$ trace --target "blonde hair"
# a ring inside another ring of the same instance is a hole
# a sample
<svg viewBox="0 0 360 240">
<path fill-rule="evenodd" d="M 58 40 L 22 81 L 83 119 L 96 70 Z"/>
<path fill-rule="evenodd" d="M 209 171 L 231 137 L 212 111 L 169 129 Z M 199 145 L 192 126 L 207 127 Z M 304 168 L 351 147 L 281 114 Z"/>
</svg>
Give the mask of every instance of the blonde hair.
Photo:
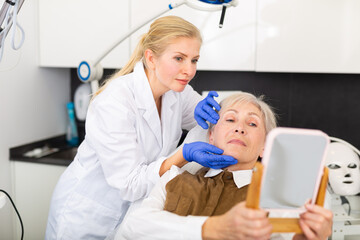
<svg viewBox="0 0 360 240">
<path fill-rule="evenodd" d="M 258 107 L 261 112 L 263 115 L 265 127 L 266 135 L 271 130 L 277 126 L 277 123 L 276 116 L 271 106 L 268 105 L 264 100 L 265 96 L 263 95 L 257 97 L 252 94 L 245 92 L 239 92 L 234 94 L 233 94 L 226 98 L 220 102 L 221 110 L 220 108 L 219 114 L 221 113 L 222 109 L 225 109 L 238 103 L 249 103 L 253 104 L 257 107 Z M 210 124 L 210 126 L 209 130 L 211 131 L 214 125 L 215 124 Z"/>
<path fill-rule="evenodd" d="M 94 97 L 101 93 L 107 86 L 112 80 L 120 76 L 128 74 L 133 72 L 136 63 L 142 60 L 145 68 L 147 68 L 146 63 L 144 56 L 145 50 L 150 49 L 156 56 L 160 56 L 165 50 L 170 43 L 175 39 L 183 37 L 188 38 L 197 38 L 202 44 L 202 40 L 200 32 L 198 28 L 189 22 L 179 17 L 175 16 L 166 16 L 157 19 L 152 23 L 148 32 L 142 36 L 126 65 L 120 70 L 108 79 L 106 80 L 104 85 L 95 93 L 93 97 Z"/>
</svg>

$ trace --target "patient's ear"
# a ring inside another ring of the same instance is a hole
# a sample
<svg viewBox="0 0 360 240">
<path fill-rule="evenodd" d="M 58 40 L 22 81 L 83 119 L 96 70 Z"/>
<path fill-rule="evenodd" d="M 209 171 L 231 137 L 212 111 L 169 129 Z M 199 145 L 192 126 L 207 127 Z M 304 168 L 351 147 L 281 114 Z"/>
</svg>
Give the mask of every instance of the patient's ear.
<svg viewBox="0 0 360 240">
<path fill-rule="evenodd" d="M 209 142 L 210 144 L 214 144 L 214 135 L 212 130 L 209 130 Z"/>
</svg>

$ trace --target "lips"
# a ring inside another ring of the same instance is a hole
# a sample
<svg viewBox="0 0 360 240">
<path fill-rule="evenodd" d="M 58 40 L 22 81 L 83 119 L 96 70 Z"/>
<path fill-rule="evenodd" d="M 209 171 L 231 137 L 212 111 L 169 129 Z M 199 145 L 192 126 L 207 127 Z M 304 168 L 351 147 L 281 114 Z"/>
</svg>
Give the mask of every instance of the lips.
<svg viewBox="0 0 360 240">
<path fill-rule="evenodd" d="M 188 84 L 189 80 L 183 79 L 176 79 L 180 84 L 184 85 Z"/>
<path fill-rule="evenodd" d="M 228 142 L 228 143 L 232 144 L 243 145 L 241 146 L 246 146 L 246 144 L 242 141 L 239 139 L 233 139 Z"/>
<path fill-rule="evenodd" d="M 343 181 L 343 183 L 348 184 L 352 184 L 354 182 L 352 181 L 346 180 L 348 181 Z"/>
</svg>

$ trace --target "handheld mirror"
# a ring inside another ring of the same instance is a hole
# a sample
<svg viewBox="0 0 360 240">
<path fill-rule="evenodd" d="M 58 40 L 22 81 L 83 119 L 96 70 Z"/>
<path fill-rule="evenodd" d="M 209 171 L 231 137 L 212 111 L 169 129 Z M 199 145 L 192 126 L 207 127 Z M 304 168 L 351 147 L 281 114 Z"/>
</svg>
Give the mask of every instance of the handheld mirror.
<svg viewBox="0 0 360 240">
<path fill-rule="evenodd" d="M 260 204 L 260 208 L 267 209 L 274 211 L 292 211 L 301 212 L 305 203 L 310 199 L 313 204 L 316 198 L 324 167 L 324 161 L 327 147 L 329 143 L 329 139 L 326 134 L 318 130 L 301 129 L 291 128 L 275 128 L 267 136 L 262 163 L 264 167 L 261 183 Z"/>
</svg>

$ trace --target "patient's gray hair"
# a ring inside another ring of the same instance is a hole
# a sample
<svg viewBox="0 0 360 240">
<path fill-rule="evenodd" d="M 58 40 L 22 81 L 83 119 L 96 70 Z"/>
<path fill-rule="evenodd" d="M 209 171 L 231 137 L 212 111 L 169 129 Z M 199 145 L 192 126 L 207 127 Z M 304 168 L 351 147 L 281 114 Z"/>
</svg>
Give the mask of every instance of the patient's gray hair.
<svg viewBox="0 0 360 240">
<path fill-rule="evenodd" d="M 257 97 L 250 93 L 244 92 L 238 91 L 240 92 L 235 93 L 224 99 L 220 102 L 221 109 L 218 114 L 220 114 L 222 110 L 239 103 L 251 103 L 258 107 L 261 112 L 262 112 L 264 120 L 265 126 L 266 134 L 271 130 L 277 126 L 277 123 L 276 116 L 271 106 L 268 105 L 264 100 L 265 96 L 263 95 Z M 214 125 L 215 124 L 210 124 L 209 132 L 210 131 L 211 131 Z"/>
</svg>

